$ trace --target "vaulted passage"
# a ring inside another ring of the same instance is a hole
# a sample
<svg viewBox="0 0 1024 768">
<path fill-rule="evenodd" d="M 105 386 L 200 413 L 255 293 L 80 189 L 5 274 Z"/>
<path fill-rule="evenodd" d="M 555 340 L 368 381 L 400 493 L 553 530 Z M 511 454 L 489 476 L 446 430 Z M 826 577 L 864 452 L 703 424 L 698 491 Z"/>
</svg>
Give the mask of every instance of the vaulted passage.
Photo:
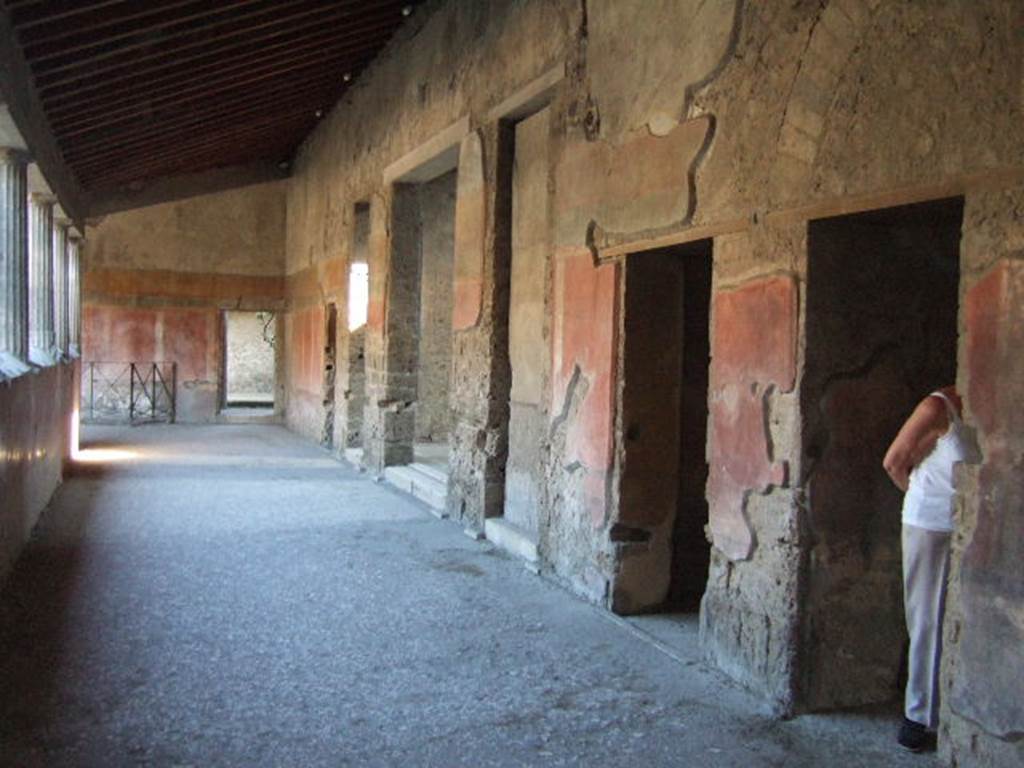
<svg viewBox="0 0 1024 768">
<path fill-rule="evenodd" d="M 91 765 L 376 765 L 513 766 L 575 763 L 679 765 L 680 756 L 714 754 L 727 764 L 815 766 L 840 745 L 856 766 L 888 763 L 888 751 L 854 742 L 859 730 L 821 720 L 782 724 L 760 713 L 756 699 L 728 686 L 685 647 L 681 663 L 561 590 L 537 579 L 486 543 L 467 540 L 458 526 L 439 523 L 420 505 L 343 466 L 307 441 L 274 426 L 87 428 L 77 469 L 62 486 L 0 596 L 0 740 L 5 764 L 57 768 Z"/>
</svg>

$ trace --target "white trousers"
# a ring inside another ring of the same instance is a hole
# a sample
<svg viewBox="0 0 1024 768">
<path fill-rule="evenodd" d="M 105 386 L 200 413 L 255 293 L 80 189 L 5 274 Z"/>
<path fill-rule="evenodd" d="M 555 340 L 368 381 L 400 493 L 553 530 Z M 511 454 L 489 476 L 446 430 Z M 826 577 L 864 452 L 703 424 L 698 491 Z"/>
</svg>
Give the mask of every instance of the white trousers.
<svg viewBox="0 0 1024 768">
<path fill-rule="evenodd" d="M 939 693 L 938 683 L 942 645 L 942 630 L 948 572 L 951 534 L 904 524 L 902 528 L 902 542 L 905 610 L 907 628 L 910 640 L 907 683 L 905 697 L 905 717 L 932 729 L 937 726 Z"/>
</svg>

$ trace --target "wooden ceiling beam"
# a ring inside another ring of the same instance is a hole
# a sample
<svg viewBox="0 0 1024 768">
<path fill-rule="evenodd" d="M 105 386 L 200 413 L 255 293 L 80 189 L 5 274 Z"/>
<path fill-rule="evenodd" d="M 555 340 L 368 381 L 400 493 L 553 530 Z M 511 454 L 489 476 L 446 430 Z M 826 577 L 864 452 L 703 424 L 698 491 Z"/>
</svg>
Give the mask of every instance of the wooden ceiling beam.
<svg viewBox="0 0 1024 768">
<path fill-rule="evenodd" d="M 235 164 L 243 158 L 254 159 L 277 155 L 283 157 L 292 149 L 296 140 L 293 136 L 269 139 L 254 131 L 251 135 L 253 141 L 259 142 L 258 147 L 247 141 L 245 145 L 210 144 L 188 148 L 176 153 L 167 153 L 151 158 L 122 158 L 117 165 L 110 165 L 83 173 L 83 178 L 91 189 L 115 182 L 143 180 L 154 175 L 168 175 L 172 168 L 177 168 L 188 162 L 200 160 L 212 164 Z"/>
<path fill-rule="evenodd" d="M 114 50 L 100 51 L 90 56 L 72 56 L 66 61 L 52 60 L 49 65 L 30 59 L 38 80 L 44 83 L 48 77 L 56 73 L 78 70 L 94 65 L 89 74 L 96 76 L 112 66 L 148 61 L 157 58 L 174 58 L 184 52 L 253 34 L 255 40 L 261 35 L 271 34 L 275 28 L 293 21 L 322 16 L 321 22 L 330 19 L 344 18 L 355 14 L 350 5 L 324 7 L 318 0 L 314 4 L 304 0 L 294 0 L 282 14 L 280 5 L 257 12 L 240 14 L 229 21 L 209 25 L 201 30 L 202 39 L 196 39 L 196 30 L 165 38 L 159 47 L 147 53 L 139 49 L 154 47 L 152 41 L 144 41 L 119 47 Z M 178 44 L 166 45 L 170 40 L 177 40 L 178 36 L 186 38 Z M 280 12 L 276 17 L 271 14 L 274 10 Z M 224 26 L 229 26 L 227 30 L 220 30 Z"/>
<path fill-rule="evenodd" d="M 26 64 L 25 84 L 37 97 L 39 118 L 44 118 L 68 177 L 91 206 L 96 190 L 127 205 L 145 189 L 173 195 L 172 179 L 229 179 L 224 167 L 249 168 L 260 165 L 259 178 L 282 175 L 281 161 L 289 160 L 322 113 L 332 108 L 347 87 L 345 73 L 360 73 L 402 24 L 403 7 L 423 0 L 97 0 L 0 0 L 0 16 L 6 15 L 9 44 L 19 50 Z"/>
<path fill-rule="evenodd" d="M 291 152 L 298 140 L 293 137 L 284 137 L 268 140 L 258 133 L 253 133 L 244 146 L 235 145 L 209 145 L 187 149 L 177 153 L 171 153 L 152 158 L 124 159 L 119 165 L 82 175 L 91 190 L 112 185 L 144 181 L 151 178 L 170 175 L 186 167 L 193 170 L 203 170 L 214 167 L 238 164 L 242 162 L 266 159 L 268 155 L 279 155 L 283 157 Z M 252 146 L 253 141 L 259 142 L 259 146 Z"/>
<path fill-rule="evenodd" d="M 60 135 L 71 135 L 84 129 L 97 129 L 102 126 L 120 123 L 135 118 L 146 118 L 151 115 L 173 113 L 183 110 L 201 109 L 208 105 L 220 105 L 226 101 L 244 103 L 264 93 L 269 89 L 277 90 L 307 83 L 314 79 L 325 84 L 334 81 L 337 85 L 336 93 L 340 96 L 346 86 L 335 62 L 314 61 L 268 72 L 256 73 L 251 76 L 224 83 L 217 87 L 199 89 L 190 94 L 165 96 L 152 102 L 132 103 L 120 109 L 110 106 L 84 111 L 74 111 L 61 116 L 52 116 L 51 121 Z"/>
<path fill-rule="evenodd" d="M 12 26 L 18 31 L 29 29 L 39 25 L 65 21 L 73 16 L 112 6 L 127 4 L 133 0 L 97 0 L 87 3 L 76 0 L 64 0 L 58 3 L 50 3 L 50 7 L 38 8 L 43 3 L 22 3 L 11 9 Z"/>
<path fill-rule="evenodd" d="M 144 114 L 169 105 L 211 95 L 244 85 L 282 77 L 294 72 L 290 79 L 296 79 L 300 70 L 314 68 L 319 69 L 330 68 L 335 71 L 340 86 L 344 83 L 343 74 L 366 64 L 378 47 L 373 43 L 337 51 L 313 50 L 298 58 L 227 69 L 205 79 L 196 79 L 188 86 L 170 85 L 146 89 L 127 89 L 105 94 L 105 98 L 82 103 L 68 102 L 58 107 L 46 108 L 48 118 L 56 124 L 73 124 L 91 117 L 112 118 L 119 115 L 130 116 L 134 113 Z"/>
<path fill-rule="evenodd" d="M 105 24 L 98 24 L 93 28 L 61 27 L 62 34 L 36 42 L 20 38 L 27 57 L 34 62 L 43 62 L 56 58 L 70 56 L 79 52 L 112 47 L 116 50 L 130 50 L 151 45 L 154 38 L 161 40 L 201 32 L 212 27 L 219 27 L 232 22 L 232 14 L 237 9 L 259 3 L 265 8 L 258 13 L 270 13 L 281 8 L 271 0 L 219 0 L 215 3 L 205 2 L 196 7 L 195 0 L 176 0 L 165 6 L 144 6 L 135 14 L 125 14 Z M 204 20 L 212 18 L 219 20 L 203 24 Z M 184 10 L 190 5 L 194 6 L 190 12 Z M 114 27 L 101 32 L 104 26 Z M 138 43 L 124 42 L 133 40 L 138 38 Z"/>
<path fill-rule="evenodd" d="M 42 101 L 47 107 L 89 102 L 118 95 L 153 92 L 162 86 L 200 82 L 211 73 L 216 74 L 246 71 L 260 65 L 275 66 L 296 56 L 335 50 L 339 45 L 345 45 L 372 30 L 357 30 L 353 35 L 339 37 L 334 30 L 323 31 L 319 34 L 302 34 L 294 38 L 286 38 L 270 45 L 252 45 L 243 52 L 229 57 L 226 66 L 224 57 L 202 57 L 189 61 L 164 63 L 151 67 L 127 67 L 118 75 L 109 75 L 84 82 L 76 80 L 40 90 Z M 382 26 L 374 31 L 384 32 L 387 28 Z"/>
<path fill-rule="evenodd" d="M 86 3 L 81 0 L 49 0 L 45 1 L 31 0 L 27 2 L 19 2 L 8 0 L 7 6 L 10 11 L 11 23 L 17 30 L 28 30 L 41 25 L 63 22 L 72 17 L 102 8 L 109 8 L 116 5 L 128 5 L 135 0 L 90 0 Z M 152 5 L 162 0 L 156 0 Z"/>
<path fill-rule="evenodd" d="M 288 97 L 276 96 L 266 101 L 250 104 L 243 107 L 233 107 L 218 114 L 187 115 L 178 120 L 158 122 L 132 132 L 111 136 L 105 133 L 94 135 L 88 142 L 66 145 L 64 156 L 72 164 L 101 149 L 120 146 L 127 149 L 146 143 L 149 139 L 156 138 L 162 140 L 179 136 L 184 132 L 192 131 L 199 132 L 237 123 L 241 121 L 250 121 L 282 114 L 290 114 L 303 109 L 316 119 L 315 110 L 310 107 L 311 97 L 310 92 L 301 92 Z M 312 96 L 323 97 L 323 92 L 314 92 Z"/>
<path fill-rule="evenodd" d="M 94 45 L 101 30 L 122 26 L 130 29 L 140 21 L 152 16 L 177 12 L 181 21 L 191 18 L 196 18 L 199 14 L 189 14 L 187 10 L 190 6 L 203 9 L 205 14 L 259 1 L 255 0 L 220 0 L 215 10 L 207 0 L 165 0 L 157 4 L 136 4 L 119 9 L 112 10 L 103 5 L 88 7 L 80 10 L 73 22 L 38 24 L 20 27 L 16 24 L 19 40 L 24 48 L 54 41 L 88 37 Z M 111 41 L 117 33 L 99 38 L 106 42 Z M 68 43 L 69 49 L 74 43 Z"/>
<path fill-rule="evenodd" d="M 302 109 L 293 107 L 289 112 L 278 114 L 270 124 L 256 123 L 245 125 L 225 123 L 210 127 L 201 133 L 197 132 L 179 132 L 171 134 L 157 134 L 135 142 L 130 146 L 120 150 L 116 147 L 99 148 L 85 156 L 73 161 L 69 161 L 69 166 L 76 173 L 83 172 L 93 164 L 98 163 L 102 164 L 114 161 L 121 155 L 134 157 L 162 151 L 164 147 L 175 146 L 184 141 L 191 141 L 205 135 L 220 135 L 234 130 L 240 134 L 252 129 L 277 129 L 284 133 L 290 131 L 294 120 L 294 125 L 303 124 L 303 130 L 308 132 L 316 123 L 316 117 L 311 117 Z M 301 123 L 304 114 L 306 122 Z"/>
<path fill-rule="evenodd" d="M 315 117 L 311 118 L 306 110 L 297 110 L 289 114 L 277 115 L 267 119 L 245 124 L 226 124 L 209 131 L 184 138 L 152 137 L 143 142 L 123 148 L 112 146 L 75 160 L 73 166 L 76 172 L 83 172 L 98 164 L 108 164 L 115 158 L 121 155 L 134 155 L 147 152 L 154 147 L 179 146 L 182 142 L 197 141 L 206 137 L 219 138 L 226 135 L 241 135 L 251 131 L 279 128 L 284 134 L 300 123 L 307 125 L 315 122 Z"/>
<path fill-rule="evenodd" d="M 97 217 L 133 209 L 205 195 L 257 184 L 265 184 L 287 178 L 287 171 L 280 168 L 278 163 L 258 160 L 238 163 L 232 166 L 220 165 L 214 168 L 192 170 L 186 169 L 178 173 L 149 177 L 144 181 L 92 189 L 87 200 L 89 217 Z"/>
<path fill-rule="evenodd" d="M 36 84 L 42 94 L 48 94 L 58 86 L 76 87 L 84 81 L 102 82 L 147 71 L 157 71 L 168 66 L 185 66 L 210 61 L 226 61 L 241 53 L 257 52 L 275 43 L 286 43 L 326 29 L 335 20 L 336 14 L 327 14 L 322 17 L 304 15 L 297 20 L 293 17 L 283 24 L 244 30 L 249 36 L 219 45 L 227 36 L 233 38 L 239 35 L 225 35 L 212 40 L 191 44 L 169 52 L 122 57 L 122 61 L 101 63 L 82 72 L 77 71 L 50 73 L 36 72 Z M 361 24 L 347 26 L 354 32 L 361 31 Z M 186 56 L 183 50 L 201 49 Z M 364 23 L 367 18 L 376 19 L 377 15 L 363 17 Z M 157 62 L 153 65 L 147 66 L 145 62 Z M 206 50 L 202 50 L 203 46 L 209 46 Z"/>
<path fill-rule="evenodd" d="M 277 104 L 305 104 L 311 114 L 318 110 L 326 110 L 337 94 L 336 79 L 333 75 L 309 81 L 301 85 L 286 83 L 264 90 L 255 95 L 245 94 L 240 98 L 228 101 L 223 100 L 169 117 L 154 116 L 153 122 L 132 121 L 95 129 L 59 132 L 62 147 L 69 158 L 74 156 L 77 148 L 99 143 L 117 141 L 124 142 L 153 130 L 164 131 L 192 124 L 202 127 L 203 123 L 214 120 L 235 119 L 239 116 L 254 113 L 273 113 Z"/>
</svg>

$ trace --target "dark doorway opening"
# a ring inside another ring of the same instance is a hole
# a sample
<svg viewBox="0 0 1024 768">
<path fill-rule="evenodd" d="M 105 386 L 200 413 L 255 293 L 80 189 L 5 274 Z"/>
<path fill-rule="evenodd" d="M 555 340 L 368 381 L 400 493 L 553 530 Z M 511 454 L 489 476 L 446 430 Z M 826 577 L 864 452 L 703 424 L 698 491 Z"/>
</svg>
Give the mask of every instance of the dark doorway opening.
<svg viewBox="0 0 1024 768">
<path fill-rule="evenodd" d="M 326 448 L 330 449 L 334 447 L 336 387 L 337 357 L 337 319 L 338 315 L 336 303 L 328 303 L 325 309 L 325 331 L 323 392 L 324 420 L 321 437 L 321 444 Z"/>
<path fill-rule="evenodd" d="M 706 587 L 711 550 L 704 531 L 708 520 L 706 486 L 708 471 L 705 455 L 708 416 L 709 344 L 712 262 L 712 241 L 707 240 L 629 256 L 625 267 L 622 420 L 624 440 L 619 531 L 642 544 L 623 552 L 623 580 L 617 589 L 616 601 L 619 612 L 655 611 L 676 613 L 697 612 Z"/>
<path fill-rule="evenodd" d="M 905 640 L 900 536 L 902 496 L 883 471 L 882 459 L 889 444 L 918 401 L 931 391 L 955 381 L 956 371 L 960 236 L 963 212 L 963 199 L 956 198 L 815 221 L 809 224 L 806 314 L 806 360 L 801 392 L 804 475 L 801 481 L 807 493 L 810 544 L 803 638 L 803 694 L 808 710 L 849 707 L 895 700 L 900 694 L 900 672 Z"/>
<path fill-rule="evenodd" d="M 412 430 L 402 438 L 408 441 L 401 452 L 413 460 L 392 463 L 412 463 L 433 467 L 438 473 L 446 474 L 448 461 L 450 409 L 449 398 L 452 352 L 452 329 L 455 205 L 458 170 L 453 169 L 425 182 L 395 184 L 392 238 L 395 256 L 392 262 L 392 292 L 388 315 L 401 332 L 389 340 L 397 373 L 407 382 L 414 418 Z"/>
</svg>

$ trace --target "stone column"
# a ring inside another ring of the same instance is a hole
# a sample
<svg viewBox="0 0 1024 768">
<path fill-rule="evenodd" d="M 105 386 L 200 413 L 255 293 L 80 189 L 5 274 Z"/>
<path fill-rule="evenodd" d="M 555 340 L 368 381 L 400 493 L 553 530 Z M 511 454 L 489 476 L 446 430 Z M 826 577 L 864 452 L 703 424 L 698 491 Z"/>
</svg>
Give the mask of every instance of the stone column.
<svg viewBox="0 0 1024 768">
<path fill-rule="evenodd" d="M 21 150 L 0 147 L 0 375 L 15 376 L 28 371 L 28 280 L 27 169 L 30 157 Z"/>
<path fill-rule="evenodd" d="M 69 299 L 69 262 L 67 253 L 68 245 L 68 230 L 72 222 L 62 218 L 54 221 L 52 238 L 53 242 L 53 269 L 54 321 L 55 342 L 60 354 L 67 355 L 69 351 L 70 330 L 69 323 L 70 314 Z"/>
<path fill-rule="evenodd" d="M 81 240 L 77 235 L 68 233 L 67 243 L 68 274 L 69 278 L 68 289 L 68 317 L 69 339 L 69 351 L 71 355 L 78 357 L 81 353 L 81 303 L 80 250 Z"/>
<path fill-rule="evenodd" d="M 56 343 L 54 331 L 53 252 L 53 211 L 56 200 L 53 196 L 34 192 L 29 197 L 29 342 L 31 362 L 40 365 L 50 365 L 55 361 Z"/>
</svg>

